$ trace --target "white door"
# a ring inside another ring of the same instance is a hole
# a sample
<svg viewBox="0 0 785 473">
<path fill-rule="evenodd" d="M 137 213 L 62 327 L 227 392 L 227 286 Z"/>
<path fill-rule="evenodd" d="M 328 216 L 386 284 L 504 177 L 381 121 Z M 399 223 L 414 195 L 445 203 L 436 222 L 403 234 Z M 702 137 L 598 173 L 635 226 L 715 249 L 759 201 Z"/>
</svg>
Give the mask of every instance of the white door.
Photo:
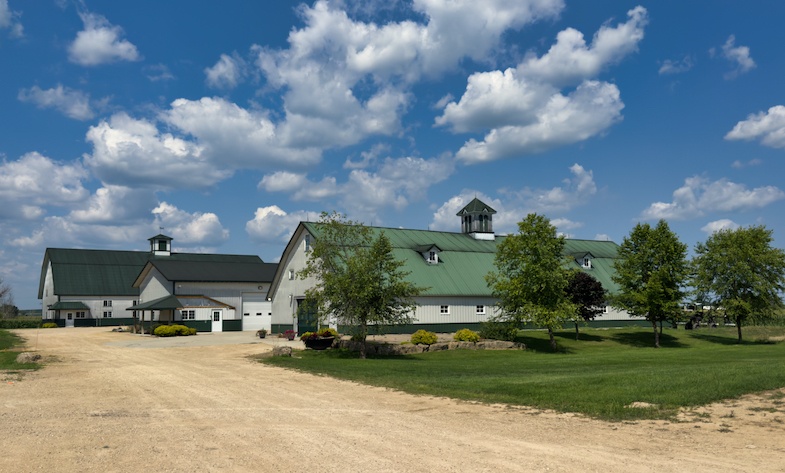
<svg viewBox="0 0 785 473">
<path fill-rule="evenodd" d="M 68 327 L 74 327 L 74 318 L 73 313 L 67 313 L 65 326 Z"/>
<path fill-rule="evenodd" d="M 212 329 L 211 327 L 212 332 L 222 332 L 222 310 L 213 310 L 212 313 Z"/>
<path fill-rule="evenodd" d="M 265 294 L 251 293 L 242 293 L 242 305 L 243 323 L 242 327 L 243 331 L 253 331 L 261 329 L 266 329 L 269 333 L 271 330 L 271 302 L 267 301 Z"/>
</svg>

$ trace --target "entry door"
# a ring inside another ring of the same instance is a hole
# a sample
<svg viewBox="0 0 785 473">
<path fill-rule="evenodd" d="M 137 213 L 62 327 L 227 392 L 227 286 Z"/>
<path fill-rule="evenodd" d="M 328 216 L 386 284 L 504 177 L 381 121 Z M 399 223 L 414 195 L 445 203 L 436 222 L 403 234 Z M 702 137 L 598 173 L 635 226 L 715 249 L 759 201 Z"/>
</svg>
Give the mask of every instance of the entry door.
<svg viewBox="0 0 785 473">
<path fill-rule="evenodd" d="M 212 332 L 222 332 L 222 310 L 213 310 L 212 313 L 212 329 L 211 327 Z"/>
<path fill-rule="evenodd" d="M 65 326 L 68 327 L 74 327 L 74 317 L 73 313 L 67 313 Z"/>
</svg>

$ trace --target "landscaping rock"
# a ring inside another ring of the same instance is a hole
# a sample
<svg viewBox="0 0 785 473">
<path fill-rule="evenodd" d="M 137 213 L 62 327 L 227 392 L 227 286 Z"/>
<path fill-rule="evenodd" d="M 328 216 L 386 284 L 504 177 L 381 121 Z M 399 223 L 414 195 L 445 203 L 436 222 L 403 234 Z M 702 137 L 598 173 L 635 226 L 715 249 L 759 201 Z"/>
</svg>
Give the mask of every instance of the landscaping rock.
<svg viewBox="0 0 785 473">
<path fill-rule="evenodd" d="M 272 354 L 274 356 L 291 357 L 292 355 L 292 347 L 284 346 L 275 346 L 277 347 L 273 347 Z"/>
<path fill-rule="evenodd" d="M 26 352 L 24 352 L 19 354 L 16 358 L 16 362 L 21 364 L 38 362 L 41 358 L 41 354 Z"/>
</svg>

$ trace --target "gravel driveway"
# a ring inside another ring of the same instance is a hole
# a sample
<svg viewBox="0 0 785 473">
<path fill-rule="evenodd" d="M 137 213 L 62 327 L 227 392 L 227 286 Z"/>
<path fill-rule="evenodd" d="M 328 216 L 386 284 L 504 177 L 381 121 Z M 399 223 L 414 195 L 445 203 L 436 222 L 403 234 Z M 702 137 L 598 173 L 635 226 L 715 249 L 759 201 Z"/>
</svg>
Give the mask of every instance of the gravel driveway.
<svg viewBox="0 0 785 473">
<path fill-rule="evenodd" d="M 42 354 L 48 365 L 42 370 L 22 375 L 1 374 L 0 393 L 0 472 L 389 472 L 568 471 L 572 472 L 697 471 L 783 471 L 785 467 L 785 428 L 782 411 L 772 412 L 771 396 L 758 396 L 706 408 L 680 422 L 605 423 L 577 416 L 419 396 L 265 366 L 248 357 L 270 350 L 273 343 L 300 343 L 253 337 L 253 333 L 202 334 L 178 339 L 160 339 L 125 333 L 114 333 L 103 327 L 16 331 L 28 340 L 27 349 Z M 749 406 L 770 406 L 768 411 Z"/>
</svg>

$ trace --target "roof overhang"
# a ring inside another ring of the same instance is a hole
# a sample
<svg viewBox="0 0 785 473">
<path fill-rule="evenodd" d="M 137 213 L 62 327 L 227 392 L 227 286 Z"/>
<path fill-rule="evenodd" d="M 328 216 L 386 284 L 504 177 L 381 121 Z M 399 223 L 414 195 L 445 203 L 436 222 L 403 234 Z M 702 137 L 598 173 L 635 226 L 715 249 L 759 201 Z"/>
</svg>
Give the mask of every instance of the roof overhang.
<svg viewBox="0 0 785 473">
<path fill-rule="evenodd" d="M 134 305 L 125 310 L 171 310 L 183 308 L 183 305 L 178 298 L 173 295 L 168 296 L 151 301 Z"/>
<path fill-rule="evenodd" d="M 82 302 L 78 301 L 59 301 L 55 303 L 48 306 L 48 309 L 53 310 L 89 310 L 89 307 Z"/>
</svg>

